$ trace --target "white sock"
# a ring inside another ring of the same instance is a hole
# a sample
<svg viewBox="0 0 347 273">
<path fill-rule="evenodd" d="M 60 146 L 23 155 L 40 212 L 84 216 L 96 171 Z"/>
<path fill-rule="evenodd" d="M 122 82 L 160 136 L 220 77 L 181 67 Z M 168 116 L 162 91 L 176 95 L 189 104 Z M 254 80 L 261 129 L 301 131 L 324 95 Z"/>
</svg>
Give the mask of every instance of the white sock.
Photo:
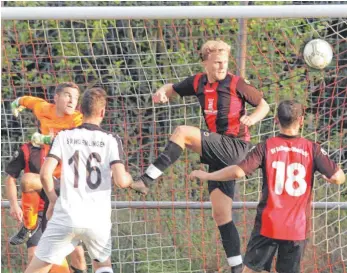
<svg viewBox="0 0 347 273">
<path fill-rule="evenodd" d="M 240 255 L 236 256 L 230 257 L 227 258 L 228 263 L 231 267 L 236 266 L 242 264 L 242 256 Z"/>
<path fill-rule="evenodd" d="M 111 267 L 100 267 L 102 268 L 98 268 L 95 272 L 96 273 L 113 273 L 113 271 Z"/>
</svg>

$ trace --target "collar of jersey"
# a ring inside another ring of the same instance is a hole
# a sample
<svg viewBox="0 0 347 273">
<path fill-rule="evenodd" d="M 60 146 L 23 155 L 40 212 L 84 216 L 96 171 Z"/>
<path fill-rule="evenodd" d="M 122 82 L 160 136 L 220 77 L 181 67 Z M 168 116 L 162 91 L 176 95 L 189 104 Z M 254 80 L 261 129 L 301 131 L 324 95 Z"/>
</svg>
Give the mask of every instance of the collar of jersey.
<svg viewBox="0 0 347 273">
<path fill-rule="evenodd" d="M 298 138 L 299 136 L 300 135 L 289 136 L 291 135 L 281 134 L 281 133 L 277 136 L 285 138 Z"/>
<path fill-rule="evenodd" d="M 80 126 L 79 127 L 79 128 L 83 128 L 91 130 L 100 130 L 100 126 L 93 124 L 88 123 L 84 123 Z"/>
</svg>

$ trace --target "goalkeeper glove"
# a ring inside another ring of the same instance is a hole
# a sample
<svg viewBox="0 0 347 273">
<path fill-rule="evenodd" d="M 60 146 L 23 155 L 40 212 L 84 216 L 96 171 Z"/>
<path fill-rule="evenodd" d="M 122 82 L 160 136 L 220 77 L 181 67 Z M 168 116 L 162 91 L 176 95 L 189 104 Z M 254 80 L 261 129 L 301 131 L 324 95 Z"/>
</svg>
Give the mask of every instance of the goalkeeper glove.
<svg viewBox="0 0 347 273">
<path fill-rule="evenodd" d="M 32 135 L 31 139 L 32 145 L 36 147 L 40 147 L 41 145 L 46 144 L 50 145 L 52 143 L 53 137 L 52 135 L 44 135 L 37 132 L 36 132 Z"/>
<path fill-rule="evenodd" d="M 25 109 L 25 107 L 20 105 L 19 103 L 20 97 L 18 98 L 11 103 L 11 110 L 13 115 L 17 118 L 20 112 Z"/>
</svg>

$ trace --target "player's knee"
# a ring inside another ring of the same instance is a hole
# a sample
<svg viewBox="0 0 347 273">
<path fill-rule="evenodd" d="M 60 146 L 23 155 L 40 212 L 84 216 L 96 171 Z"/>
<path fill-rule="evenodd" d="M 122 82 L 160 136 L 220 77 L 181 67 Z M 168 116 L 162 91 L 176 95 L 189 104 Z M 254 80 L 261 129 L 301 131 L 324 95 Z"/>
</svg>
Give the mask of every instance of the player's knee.
<svg viewBox="0 0 347 273">
<path fill-rule="evenodd" d="M 246 266 L 243 268 L 243 269 L 242 273 L 255 273 L 257 272 L 252 270 Z"/>
<path fill-rule="evenodd" d="M 185 139 L 188 134 L 189 130 L 188 132 L 188 126 L 186 126 L 182 125 L 184 126 L 179 126 L 174 130 L 173 135 L 174 136 L 177 138 Z"/>
<path fill-rule="evenodd" d="M 217 225 L 222 225 L 231 221 L 232 221 L 232 217 L 231 213 L 227 213 L 227 212 L 221 209 L 213 209 L 212 214 L 212 216 L 215 221 Z"/>
<path fill-rule="evenodd" d="M 190 126 L 186 126 L 182 125 L 184 126 L 178 126 L 174 131 L 170 139 L 172 141 L 179 145 L 183 148 L 187 147 L 186 146 L 190 147 L 196 140 L 196 136 L 193 132 L 192 134 L 192 127 Z"/>
<path fill-rule="evenodd" d="M 21 179 L 21 186 L 23 191 L 26 192 L 30 191 L 31 190 L 36 190 L 42 187 L 39 176 L 38 174 L 30 173 L 24 173 Z"/>
<path fill-rule="evenodd" d="M 71 264 L 76 268 L 85 268 L 86 266 L 84 251 L 84 250 L 82 246 L 77 246 L 74 251 L 74 252 L 71 253 Z"/>
</svg>

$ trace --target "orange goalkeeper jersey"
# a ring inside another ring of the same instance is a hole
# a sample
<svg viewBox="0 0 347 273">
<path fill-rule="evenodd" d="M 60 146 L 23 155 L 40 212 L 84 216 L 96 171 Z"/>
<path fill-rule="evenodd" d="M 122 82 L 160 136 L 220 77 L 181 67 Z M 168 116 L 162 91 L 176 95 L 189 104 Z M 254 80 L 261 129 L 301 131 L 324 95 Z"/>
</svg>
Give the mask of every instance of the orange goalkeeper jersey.
<svg viewBox="0 0 347 273">
<path fill-rule="evenodd" d="M 56 114 L 56 105 L 49 103 L 43 99 L 31 96 L 23 96 L 19 101 L 20 105 L 32 110 L 39 122 L 39 128 L 41 133 L 45 135 L 53 134 L 55 135 L 62 130 L 69 129 L 80 126 L 82 122 L 83 115 L 79 111 L 75 111 L 72 115 L 64 115 L 64 117 L 58 117 Z M 54 176 L 60 177 L 61 168 L 59 163 L 59 165 L 54 172 Z M 50 145 L 44 145 L 44 155 L 46 156 L 50 148 Z"/>
</svg>

